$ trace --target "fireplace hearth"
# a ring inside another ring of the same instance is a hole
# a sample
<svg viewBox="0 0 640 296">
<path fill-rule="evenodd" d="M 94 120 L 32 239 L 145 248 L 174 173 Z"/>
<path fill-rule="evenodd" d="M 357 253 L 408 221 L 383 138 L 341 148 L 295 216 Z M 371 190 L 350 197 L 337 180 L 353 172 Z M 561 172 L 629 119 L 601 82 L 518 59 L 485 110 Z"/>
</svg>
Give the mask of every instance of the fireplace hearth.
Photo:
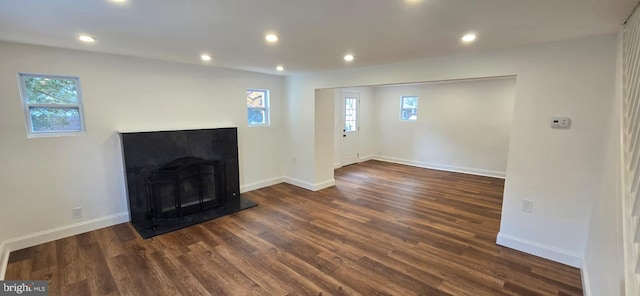
<svg viewBox="0 0 640 296">
<path fill-rule="evenodd" d="M 120 132 L 121 136 L 131 223 L 143 238 L 148 238 L 242 210 L 257 205 L 240 196 L 237 133 L 237 128 L 220 128 L 212 129 L 146 132 Z"/>
</svg>

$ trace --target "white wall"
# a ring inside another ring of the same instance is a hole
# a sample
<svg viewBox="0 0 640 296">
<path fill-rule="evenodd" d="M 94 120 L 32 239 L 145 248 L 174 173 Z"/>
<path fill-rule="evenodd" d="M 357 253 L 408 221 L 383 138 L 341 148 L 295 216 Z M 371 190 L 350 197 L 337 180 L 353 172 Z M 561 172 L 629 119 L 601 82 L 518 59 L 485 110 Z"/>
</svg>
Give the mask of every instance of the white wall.
<svg viewBox="0 0 640 296">
<path fill-rule="evenodd" d="M 290 152 L 298 161 L 287 168 L 288 176 L 304 181 L 312 189 L 320 189 L 325 180 L 333 180 L 333 171 L 319 164 L 333 162 L 332 152 L 316 149 L 315 132 L 330 133 L 334 131 L 314 130 L 316 112 L 313 108 L 315 89 L 340 87 L 489 77 L 514 75 L 518 77 L 509 149 L 501 228 L 498 243 L 554 260 L 576 266 L 581 265 L 593 199 L 600 189 L 602 143 L 604 138 L 603 124 L 609 116 L 601 110 L 607 110 L 614 95 L 616 44 L 615 36 L 602 37 L 552 43 L 478 54 L 445 57 L 358 69 L 302 75 L 287 78 L 287 94 L 289 111 L 297 111 L 289 116 Z M 570 116 L 574 123 L 570 130 L 553 130 L 548 126 L 552 116 Z M 522 199 L 533 201 L 533 213 L 525 213 L 521 211 Z"/>
<path fill-rule="evenodd" d="M 343 126 L 342 113 L 342 89 L 333 89 L 334 95 L 334 154 L 333 158 L 334 168 L 341 167 L 341 147 Z M 316 94 L 316 100 L 321 99 Z M 318 111 L 315 112 L 318 113 Z"/>
<path fill-rule="evenodd" d="M 604 136 L 604 124 L 607 120 L 609 107 L 615 94 L 615 78 L 616 40 L 614 36 L 604 38 L 552 44 L 543 47 L 546 51 L 529 53 L 527 63 L 519 66 L 513 126 L 510 145 L 499 242 L 515 246 L 522 246 L 533 253 L 579 267 L 583 256 L 593 200 L 600 190 L 601 160 Z M 554 130 L 548 127 L 551 116 L 569 116 L 572 120 L 572 127 L 568 130 Z M 521 213 L 522 200 L 534 201 L 533 213 Z"/>
<path fill-rule="evenodd" d="M 475 80 L 375 87 L 376 117 L 378 137 L 379 158 L 418 166 L 491 176 L 504 178 L 506 173 L 508 151 L 516 83 L 514 76 L 508 78 Z M 400 100 L 402 96 L 419 96 L 417 121 L 400 121 Z"/>
<path fill-rule="evenodd" d="M 378 130 L 376 124 L 377 118 L 378 118 L 375 107 L 374 87 L 359 87 L 357 88 L 348 88 L 360 93 L 359 128 L 359 160 L 364 161 L 372 158 L 378 151 Z"/>
<path fill-rule="evenodd" d="M 335 127 L 334 126 L 335 94 L 334 90 L 330 89 L 315 90 L 315 109 L 318 114 L 315 118 L 315 131 L 322 130 L 330 131 L 329 133 L 315 132 L 315 142 L 319 144 L 316 149 L 324 151 L 332 151 L 335 137 L 334 132 Z M 333 162 L 320 163 L 320 165 L 322 170 L 333 170 Z M 329 186 L 334 184 L 333 178 L 324 185 Z"/>
<path fill-rule="evenodd" d="M 622 55 L 622 43 L 621 38 L 618 43 L 618 64 L 616 79 L 616 95 L 610 107 L 601 111 L 610 117 L 604 122 L 606 129 L 605 148 L 601 157 L 602 164 L 601 189 L 596 196 L 593 204 L 583 265 L 583 275 L 586 275 L 584 286 L 587 295 L 624 295 L 625 270 L 623 262 L 624 258 L 622 231 L 622 202 L 623 194 L 621 185 L 622 179 L 621 126 L 622 100 L 622 67 L 621 63 Z M 626 295 L 635 295 L 634 292 Z"/>
<path fill-rule="evenodd" d="M 0 187 L 3 193 L 2 207 L 8 209 L 0 218 L 3 238 L 15 247 L 20 247 L 20 239 L 35 243 L 39 241 L 30 236 L 42 231 L 69 233 L 75 225 L 87 231 L 86 223 L 102 226 L 127 219 L 127 205 L 118 130 L 152 130 L 233 126 L 239 126 L 240 182 L 244 189 L 282 181 L 284 170 L 282 152 L 285 148 L 284 95 L 284 81 L 283 77 L 202 66 L 171 63 L 152 60 L 8 43 L 0 44 L 0 134 L 0 162 L 3 166 Z M 27 139 L 25 125 L 16 76 L 18 72 L 72 75 L 80 77 L 83 94 L 87 134 L 82 136 Z M 245 88 L 263 88 L 271 90 L 271 127 L 246 127 Z M 71 207 L 83 207 L 84 217 L 78 220 L 72 220 Z"/>
</svg>

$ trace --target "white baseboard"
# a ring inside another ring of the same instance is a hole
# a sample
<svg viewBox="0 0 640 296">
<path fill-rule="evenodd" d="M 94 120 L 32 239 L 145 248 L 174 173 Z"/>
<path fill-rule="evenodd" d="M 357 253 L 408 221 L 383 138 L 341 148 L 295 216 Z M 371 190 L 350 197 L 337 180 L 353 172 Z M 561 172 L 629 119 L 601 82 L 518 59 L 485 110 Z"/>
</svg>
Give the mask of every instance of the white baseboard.
<svg viewBox="0 0 640 296">
<path fill-rule="evenodd" d="M 4 280 L 8 263 L 9 255 L 9 250 L 5 248 L 5 244 L 3 240 L 1 243 L 0 241 L 0 280 Z"/>
<path fill-rule="evenodd" d="M 5 240 L 5 250 L 14 251 L 63 238 L 87 232 L 106 227 L 122 223 L 129 221 L 129 212 L 124 212 L 81 222 L 46 230 L 31 234 L 26 235 L 19 237 Z"/>
<path fill-rule="evenodd" d="M 375 155 L 371 154 L 373 155 L 363 156 L 359 157 L 358 160 L 359 162 L 363 162 L 374 159 L 375 157 Z"/>
<path fill-rule="evenodd" d="M 592 295 L 590 290 L 589 279 L 588 266 L 583 257 L 581 267 L 581 277 L 582 281 L 583 293 L 584 296 L 588 296 Z"/>
<path fill-rule="evenodd" d="M 396 158 L 384 156 L 373 156 L 372 159 L 382 161 L 395 163 L 412 166 L 430 169 L 445 171 L 462 173 L 497 178 L 505 179 L 507 173 L 503 172 L 470 168 L 453 166 L 440 164 L 430 163 Z"/>
<path fill-rule="evenodd" d="M 321 182 L 314 184 L 314 190 L 312 191 L 318 191 L 323 189 L 328 188 L 335 185 L 335 180 L 333 177 L 332 179 Z"/>
<path fill-rule="evenodd" d="M 9 253 L 15 251 L 40 244 L 75 235 L 114 225 L 130 221 L 128 212 L 124 212 L 81 222 L 50 229 L 19 237 L 6 240 L 0 243 L 0 250 L 2 250 L 0 272 L 0 279 L 4 279 L 5 274 L 8 261 Z"/>
<path fill-rule="evenodd" d="M 567 265 L 581 269 L 583 260 L 582 257 L 575 253 L 565 250 L 531 241 L 517 237 L 501 233 L 499 233 L 497 237 L 497 244 L 506 247 L 520 251 L 540 257 Z"/>
<path fill-rule="evenodd" d="M 290 177 L 285 177 L 285 183 L 286 183 L 299 187 L 312 191 L 314 191 L 313 188 L 314 187 L 313 184 L 297 179 Z"/>
<path fill-rule="evenodd" d="M 358 159 L 358 163 L 361 162 L 363 162 L 374 159 L 375 157 L 375 155 L 371 154 L 373 155 L 363 156 L 359 156 Z M 342 167 L 342 164 L 339 162 L 337 162 L 333 164 L 334 169 L 337 169 Z"/>
<path fill-rule="evenodd" d="M 335 179 L 332 178 L 332 179 L 325 181 L 313 184 L 308 182 L 293 178 L 289 177 L 285 177 L 285 182 L 289 184 L 303 188 L 312 191 L 318 191 L 335 185 Z"/>
<path fill-rule="evenodd" d="M 240 192 L 242 193 L 262 188 L 266 187 L 285 182 L 285 177 L 277 177 L 275 178 L 274 178 L 250 184 L 244 185 L 240 187 Z"/>
<path fill-rule="evenodd" d="M 299 187 L 312 191 L 318 191 L 335 185 L 335 179 L 333 179 L 313 184 L 308 182 L 293 178 L 289 177 L 279 177 L 241 186 L 240 191 L 242 193 L 266 187 L 278 184 L 283 182 Z"/>
</svg>

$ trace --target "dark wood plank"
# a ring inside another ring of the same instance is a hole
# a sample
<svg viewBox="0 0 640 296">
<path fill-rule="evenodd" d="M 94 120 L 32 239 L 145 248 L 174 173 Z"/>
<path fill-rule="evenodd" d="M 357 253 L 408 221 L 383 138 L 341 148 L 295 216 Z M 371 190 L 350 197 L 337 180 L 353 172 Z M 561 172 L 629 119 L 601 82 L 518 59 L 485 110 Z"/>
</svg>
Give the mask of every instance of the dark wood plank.
<svg viewBox="0 0 640 296">
<path fill-rule="evenodd" d="M 375 161 L 369 161 L 335 170 L 336 186 L 317 192 L 312 192 L 287 184 L 280 184 L 242 194 L 246 198 L 260 203 L 257 207 L 150 239 L 144 240 L 126 223 L 13 252 L 10 256 L 5 279 L 44 279 L 50 281 L 50 295 L 582 295 L 580 270 L 496 245 L 495 240 L 499 229 L 504 181 L 499 179 L 423 169 Z"/>
</svg>

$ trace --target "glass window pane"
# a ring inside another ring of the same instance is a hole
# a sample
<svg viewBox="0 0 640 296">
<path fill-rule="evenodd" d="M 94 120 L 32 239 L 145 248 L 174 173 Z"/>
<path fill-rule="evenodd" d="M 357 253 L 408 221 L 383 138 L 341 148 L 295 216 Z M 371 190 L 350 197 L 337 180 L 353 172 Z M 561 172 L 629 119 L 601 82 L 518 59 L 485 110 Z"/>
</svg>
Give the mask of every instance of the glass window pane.
<svg viewBox="0 0 640 296">
<path fill-rule="evenodd" d="M 31 119 L 32 127 L 32 132 L 45 132 L 68 131 L 82 131 L 81 124 L 80 113 L 79 108 L 75 107 L 64 108 L 52 107 L 29 107 L 29 111 Z"/>
<path fill-rule="evenodd" d="M 247 107 L 266 107 L 265 104 L 265 99 L 266 95 L 264 91 L 247 90 Z"/>
<path fill-rule="evenodd" d="M 352 132 L 356 130 L 355 127 L 355 122 L 353 121 L 346 121 L 345 124 L 345 132 Z"/>
<path fill-rule="evenodd" d="M 345 108 L 348 110 L 355 110 L 357 106 L 357 99 L 355 98 L 345 98 Z"/>
<path fill-rule="evenodd" d="M 402 108 L 417 108 L 418 97 L 403 97 L 402 100 Z"/>
<path fill-rule="evenodd" d="M 417 118 L 417 109 L 402 109 L 401 112 L 401 119 L 404 120 L 416 120 Z"/>
<path fill-rule="evenodd" d="M 345 124 L 344 128 L 345 132 L 351 132 L 356 131 L 356 125 L 357 119 L 356 121 L 357 111 L 357 98 L 352 98 L 346 97 L 345 100 Z"/>
<path fill-rule="evenodd" d="M 27 103 L 32 104 L 78 104 L 78 94 L 75 79 L 55 78 L 40 77 L 34 76 L 24 77 L 25 88 L 27 99 Z"/>
<path fill-rule="evenodd" d="M 264 109 L 248 109 L 248 123 L 251 124 L 266 124 L 266 120 L 265 111 Z"/>
</svg>

